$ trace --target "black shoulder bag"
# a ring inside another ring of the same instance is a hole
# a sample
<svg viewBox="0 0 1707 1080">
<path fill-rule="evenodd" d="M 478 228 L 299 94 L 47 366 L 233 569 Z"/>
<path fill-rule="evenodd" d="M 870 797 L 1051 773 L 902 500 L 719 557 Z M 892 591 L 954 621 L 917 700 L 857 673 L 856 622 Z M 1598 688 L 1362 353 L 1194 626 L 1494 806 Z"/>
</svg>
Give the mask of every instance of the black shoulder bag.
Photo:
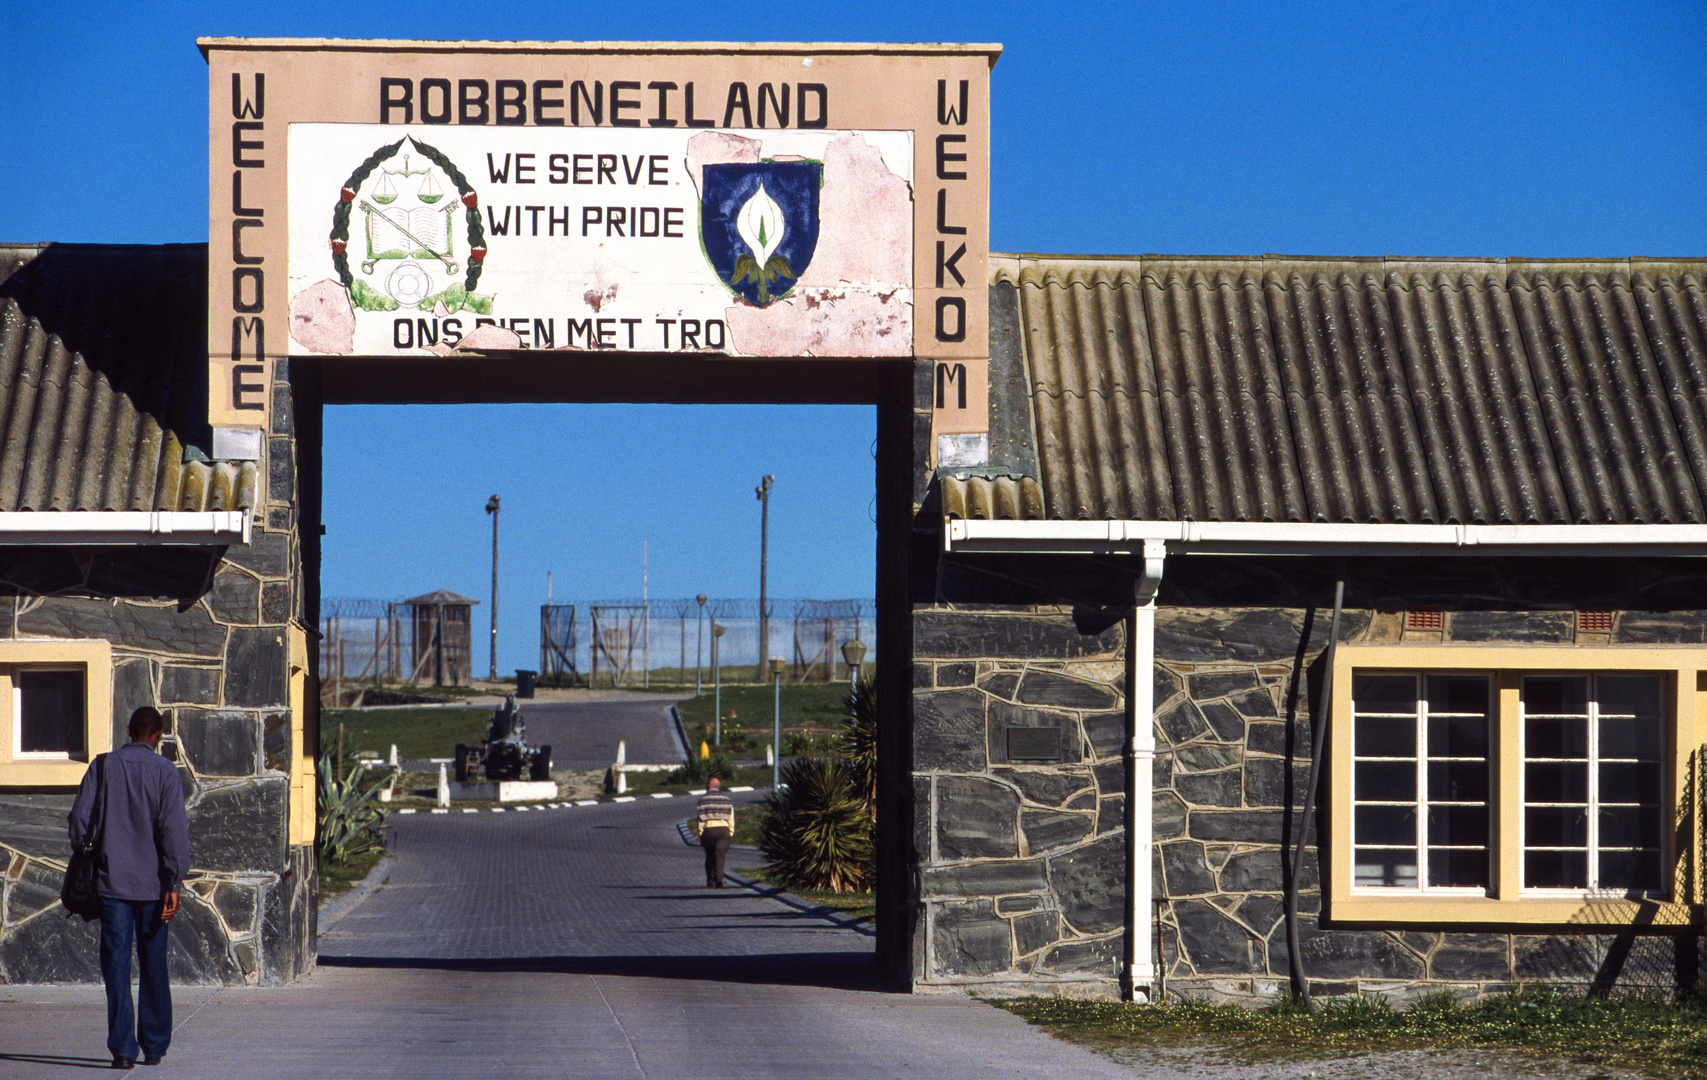
<svg viewBox="0 0 1707 1080">
<path fill-rule="evenodd" d="M 104 830 L 104 807 L 105 795 L 104 766 L 107 755 L 101 754 L 95 760 L 97 789 L 90 830 L 84 841 L 72 852 L 64 879 L 60 896 L 68 917 L 81 916 L 86 922 L 100 919 L 101 904 L 97 889 L 98 855 Z"/>
</svg>

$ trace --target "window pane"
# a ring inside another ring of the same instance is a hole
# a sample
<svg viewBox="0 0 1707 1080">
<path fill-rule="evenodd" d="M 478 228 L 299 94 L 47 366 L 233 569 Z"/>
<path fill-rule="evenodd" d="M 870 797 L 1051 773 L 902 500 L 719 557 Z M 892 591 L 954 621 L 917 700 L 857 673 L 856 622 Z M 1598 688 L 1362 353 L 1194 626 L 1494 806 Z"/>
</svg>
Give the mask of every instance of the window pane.
<svg viewBox="0 0 1707 1080">
<path fill-rule="evenodd" d="M 1388 757 L 1414 759 L 1416 752 L 1416 722 L 1413 718 L 1393 719 L 1382 719 L 1359 716 L 1356 720 L 1354 754 L 1360 757 Z"/>
<path fill-rule="evenodd" d="M 1355 839 L 1360 844 L 1414 844 L 1416 840 L 1416 809 L 1409 806 L 1375 806 L 1363 805 L 1355 808 Z"/>
<path fill-rule="evenodd" d="M 1390 801 L 1406 801 L 1416 799 L 1416 770 L 1414 764 L 1408 761 L 1358 761 L 1355 766 L 1355 798 L 1359 800 Z"/>
<path fill-rule="evenodd" d="M 1587 803 L 1588 766 L 1586 762 L 1540 762 L 1530 761 L 1525 764 L 1525 801 L 1529 803 Z"/>
<path fill-rule="evenodd" d="M 1602 848 L 1658 847 L 1663 838 L 1658 805 L 1642 806 L 1603 806 L 1599 815 L 1599 843 Z"/>
<path fill-rule="evenodd" d="M 1587 862 L 1586 851 L 1526 851 L 1524 859 L 1525 887 L 1534 888 L 1587 888 Z"/>
<path fill-rule="evenodd" d="M 1656 761 L 1661 757 L 1661 726 L 1658 717 L 1640 717 L 1636 718 L 1608 717 L 1603 714 L 1599 722 L 1600 754 L 1603 758 L 1617 758 Z"/>
<path fill-rule="evenodd" d="M 1525 720 L 1525 758 L 1587 758 L 1587 719 L 1537 719 L 1532 717 Z"/>
<path fill-rule="evenodd" d="M 1428 722 L 1428 751 L 1431 757 L 1485 758 L 1487 751 L 1487 725 L 1485 717 L 1481 715 L 1471 717 L 1430 715 Z"/>
<path fill-rule="evenodd" d="M 1359 674 L 1354 677 L 1352 691 L 1354 710 L 1358 712 L 1414 713 L 1416 700 L 1416 677 L 1411 675 L 1383 675 Z"/>
<path fill-rule="evenodd" d="M 1523 686 L 1523 697 L 1526 711 L 1531 714 L 1560 714 L 1581 715 L 1586 714 L 1587 698 L 1587 677 L 1573 677 L 1537 677 L 1525 678 Z"/>
<path fill-rule="evenodd" d="M 1599 888 L 1657 892 L 1663 891 L 1661 851 L 1651 849 L 1630 851 L 1602 851 L 1599 858 Z"/>
<path fill-rule="evenodd" d="M 1429 878 L 1431 885 L 1447 887 L 1486 887 L 1489 881 L 1487 849 L 1439 849 L 1431 847 L 1428 853 Z"/>
<path fill-rule="evenodd" d="M 1484 676 L 1428 676 L 1427 681 L 1428 704 L 1430 713 L 1471 713 L 1479 716 L 1487 713 L 1489 702 L 1489 679 Z"/>
<path fill-rule="evenodd" d="M 1539 807 L 1531 805 L 1525 807 L 1525 844 L 1530 847 L 1570 847 L 1587 846 L 1587 811 L 1585 807 Z"/>
<path fill-rule="evenodd" d="M 1432 847 L 1438 845 L 1485 845 L 1488 841 L 1487 810 L 1485 806 L 1475 805 L 1467 806 L 1434 804 L 1428 808 L 1429 820 L 1428 844 Z"/>
<path fill-rule="evenodd" d="M 1634 803 L 1646 800 L 1652 802 L 1658 799 L 1663 789 L 1661 764 L 1655 762 L 1639 763 L 1619 763 L 1601 764 L 1599 771 L 1599 797 L 1604 803 Z"/>
<path fill-rule="evenodd" d="M 1488 767 L 1484 761 L 1467 761 L 1463 762 L 1431 762 L 1428 766 L 1428 796 L 1431 801 L 1453 801 L 1486 802 L 1488 790 Z"/>
<path fill-rule="evenodd" d="M 1357 847 L 1354 854 L 1354 885 L 1416 888 L 1417 882 L 1416 852 L 1414 848 L 1373 848 Z"/>
<path fill-rule="evenodd" d="M 20 733 L 20 750 L 25 753 L 81 753 L 84 749 L 84 677 L 81 671 L 47 671 L 23 669 L 16 673 L 15 682 L 21 716 Z"/>
<path fill-rule="evenodd" d="M 1655 676 L 1601 676 L 1598 681 L 1598 703 L 1601 714 L 1642 717 L 1658 720 L 1661 713 L 1661 679 Z"/>
</svg>

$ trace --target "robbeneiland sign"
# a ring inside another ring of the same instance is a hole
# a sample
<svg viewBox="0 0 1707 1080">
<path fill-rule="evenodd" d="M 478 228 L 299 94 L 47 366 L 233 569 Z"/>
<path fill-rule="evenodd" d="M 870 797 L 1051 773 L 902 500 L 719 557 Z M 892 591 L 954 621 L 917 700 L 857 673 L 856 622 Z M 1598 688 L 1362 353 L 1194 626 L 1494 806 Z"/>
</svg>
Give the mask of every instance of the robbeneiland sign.
<svg viewBox="0 0 1707 1080">
<path fill-rule="evenodd" d="M 201 39 L 210 74 L 210 420 L 217 429 L 267 426 L 271 366 L 286 356 L 463 356 L 484 364 L 522 353 L 621 363 L 621 354 L 697 353 L 715 357 L 929 358 L 938 361 L 937 433 L 979 433 L 987 429 L 988 87 L 998 45 L 452 43 Z"/>
</svg>

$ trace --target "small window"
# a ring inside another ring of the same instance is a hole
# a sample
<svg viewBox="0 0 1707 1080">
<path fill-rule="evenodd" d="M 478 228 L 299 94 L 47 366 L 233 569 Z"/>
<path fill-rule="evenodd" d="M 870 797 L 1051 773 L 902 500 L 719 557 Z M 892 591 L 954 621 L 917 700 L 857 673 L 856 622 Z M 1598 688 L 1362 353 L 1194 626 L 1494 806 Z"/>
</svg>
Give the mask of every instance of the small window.
<svg viewBox="0 0 1707 1080">
<path fill-rule="evenodd" d="M 15 729 L 17 733 L 16 753 L 20 756 L 83 757 L 86 749 L 86 679 L 83 669 L 50 669 L 24 668 L 14 672 Z"/>
</svg>

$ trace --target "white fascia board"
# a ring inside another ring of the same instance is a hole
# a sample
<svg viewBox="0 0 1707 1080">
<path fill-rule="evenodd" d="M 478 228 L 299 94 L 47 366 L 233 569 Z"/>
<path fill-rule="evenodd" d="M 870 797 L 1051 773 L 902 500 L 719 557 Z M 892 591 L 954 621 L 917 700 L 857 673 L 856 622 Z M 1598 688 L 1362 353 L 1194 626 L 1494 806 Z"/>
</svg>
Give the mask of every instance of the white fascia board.
<svg viewBox="0 0 1707 1080">
<path fill-rule="evenodd" d="M 252 511 L 181 512 L 31 511 L 0 513 L 0 546 L 49 545 L 157 545 L 212 546 L 246 545 L 251 541 Z"/>
<path fill-rule="evenodd" d="M 1146 540 L 1163 542 L 1169 553 L 1237 555 L 1312 555 L 1316 554 L 1435 555 L 1446 553 L 1500 555 L 1707 555 L 1707 525 L 1419 525 L 1133 521 L 995 521 L 951 519 L 945 523 L 944 544 L 948 552 L 1139 554 Z"/>
</svg>

